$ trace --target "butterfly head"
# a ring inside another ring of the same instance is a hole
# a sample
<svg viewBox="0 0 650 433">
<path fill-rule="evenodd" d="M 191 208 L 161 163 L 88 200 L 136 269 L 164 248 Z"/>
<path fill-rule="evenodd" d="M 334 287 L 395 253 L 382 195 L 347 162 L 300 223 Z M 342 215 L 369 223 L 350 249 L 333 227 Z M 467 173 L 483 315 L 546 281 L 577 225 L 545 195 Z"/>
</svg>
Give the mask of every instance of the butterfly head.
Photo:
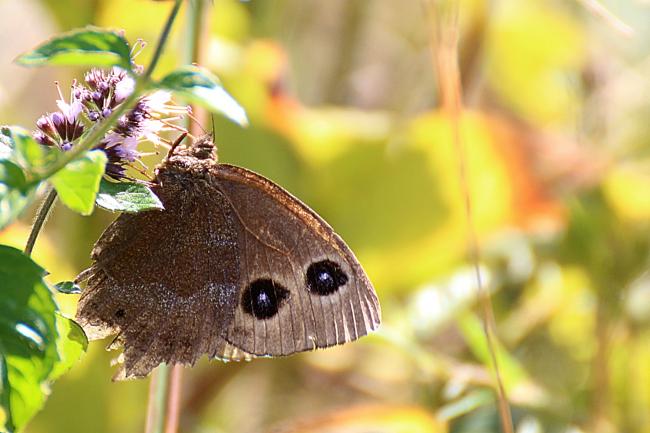
<svg viewBox="0 0 650 433">
<path fill-rule="evenodd" d="M 194 157 L 198 159 L 209 159 L 216 160 L 216 146 L 214 142 L 213 138 L 211 134 L 206 134 L 193 141 L 193 143 L 189 146 L 188 151 L 189 155 Z"/>
<path fill-rule="evenodd" d="M 169 151 L 167 156 L 163 161 L 156 169 L 156 176 L 159 177 L 164 173 L 169 172 L 192 172 L 199 173 L 210 169 L 213 165 L 217 163 L 216 147 L 210 133 L 197 138 L 189 145 L 182 143 L 186 137 L 185 133 L 178 138 Z"/>
<path fill-rule="evenodd" d="M 174 142 L 165 160 L 170 160 L 177 156 L 180 157 L 192 157 L 201 160 L 206 160 L 217 161 L 216 148 L 212 134 L 206 134 L 195 139 L 189 146 L 182 143 L 186 137 L 186 134 L 183 134 Z"/>
</svg>

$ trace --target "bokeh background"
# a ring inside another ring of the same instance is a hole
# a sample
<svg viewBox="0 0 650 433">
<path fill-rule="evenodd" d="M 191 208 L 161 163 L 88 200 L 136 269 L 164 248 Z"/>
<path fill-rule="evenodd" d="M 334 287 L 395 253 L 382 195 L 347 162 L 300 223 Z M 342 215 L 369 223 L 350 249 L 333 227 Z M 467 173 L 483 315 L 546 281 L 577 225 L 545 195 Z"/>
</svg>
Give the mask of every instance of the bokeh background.
<svg viewBox="0 0 650 433">
<path fill-rule="evenodd" d="M 499 343 L 497 350 L 517 432 L 650 432 L 650 124 L 650 5 L 649 1 L 460 0 L 458 17 L 459 59 L 465 107 L 461 125 L 474 229 L 467 222 L 452 119 L 443 108 L 444 76 L 439 67 L 442 51 L 437 35 L 454 29 L 447 2 L 404 1 L 360 0 L 215 0 L 207 9 L 203 64 L 216 72 L 248 112 L 252 125 L 245 130 L 216 117 L 219 158 L 258 171 L 285 187 L 320 213 L 353 248 L 377 288 L 383 310 L 382 332 L 342 347 L 278 359 L 226 364 L 204 360 L 184 373 L 181 432 L 351 432 L 362 433 L 497 432 L 499 423 L 473 268 L 466 251 L 473 229 L 477 233 L 484 284 L 492 296 Z M 13 58 L 54 33 L 90 24 L 125 30 L 130 41 L 142 38 L 150 43 L 136 60 L 145 65 L 171 3 L 140 0 L 1 0 L 0 5 L 0 120 L 30 128 L 42 113 L 55 110 L 55 80 L 66 90 L 84 71 L 61 68 L 23 69 L 11 64 Z M 106 342 L 93 342 L 82 361 L 55 385 L 43 411 L 28 426 L 27 433 L 141 432 L 146 410 L 147 380 L 111 383 L 113 354 L 105 351 Z M 87 266 L 93 242 L 115 215 L 98 210 L 87 219 L 58 206 L 35 250 L 34 258 L 51 272 L 50 282 L 70 279 Z M 159 72 L 171 69 L 183 58 L 185 15 L 177 21 Z M 31 213 L 0 234 L 0 241 L 22 247 L 27 237 Z M 75 296 L 58 296 L 64 312 L 75 314 Z M 598 3 L 620 18 L 633 31 L 597 12 Z M 152 168 L 161 156 L 146 159 Z"/>
</svg>

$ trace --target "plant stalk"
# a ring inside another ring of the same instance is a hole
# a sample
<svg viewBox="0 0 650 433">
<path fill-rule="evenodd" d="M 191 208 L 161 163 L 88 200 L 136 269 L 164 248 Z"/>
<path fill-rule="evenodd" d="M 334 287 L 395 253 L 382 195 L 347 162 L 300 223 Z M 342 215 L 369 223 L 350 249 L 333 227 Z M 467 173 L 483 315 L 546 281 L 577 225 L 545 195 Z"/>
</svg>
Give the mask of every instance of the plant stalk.
<svg viewBox="0 0 650 433">
<path fill-rule="evenodd" d="M 181 386 L 182 384 L 183 366 L 177 364 L 170 367 L 166 366 L 164 370 L 159 369 L 155 397 L 155 413 L 159 415 L 156 426 L 151 433 L 162 433 L 163 423 L 165 423 L 164 433 L 177 433 L 180 417 Z M 201 44 L 203 31 L 203 18 L 205 14 L 205 0 L 197 0 L 190 3 L 187 12 L 187 43 L 185 48 L 184 63 L 190 64 L 199 62 L 202 48 Z M 188 119 L 187 129 L 191 130 L 192 122 Z M 168 25 L 163 33 L 168 33 L 169 27 Z"/>
<path fill-rule="evenodd" d="M 179 418 L 180 390 L 182 371 L 182 365 L 175 365 L 171 367 L 161 363 L 151 380 L 147 418 L 145 433 L 176 433 Z M 152 61 L 142 77 L 146 85 L 150 82 L 152 73 L 157 65 L 171 30 L 172 25 L 178 14 L 182 0 L 176 0 L 171 12 L 162 31 Z M 200 7 L 196 4 L 202 4 L 202 0 L 189 3 L 190 15 L 193 9 Z M 172 382 L 170 387 L 170 378 Z"/>
<path fill-rule="evenodd" d="M 164 433 L 166 415 L 166 406 L 169 383 L 169 376 L 170 370 L 169 366 L 165 364 L 161 364 L 151 379 L 148 414 L 148 424 L 146 428 L 146 433 Z"/>
<path fill-rule="evenodd" d="M 52 209 L 57 197 L 57 193 L 55 189 L 50 186 L 45 199 L 38 211 L 27 242 L 24 251 L 27 256 L 31 256 L 35 243 L 40 232 Z"/>
<path fill-rule="evenodd" d="M 154 54 L 150 63 L 143 76 L 146 81 L 149 81 L 151 76 L 159 61 L 163 50 L 170 33 L 172 25 L 176 18 L 178 14 L 180 7 L 182 3 L 182 0 L 176 0 L 159 38 Z"/>
<path fill-rule="evenodd" d="M 468 230 L 468 242 L 469 258 L 474 268 L 478 292 L 479 303 L 482 308 L 483 329 L 490 358 L 496 381 L 497 404 L 503 432 L 508 433 L 514 432 L 511 410 L 501 374 L 501 370 L 496 353 L 497 340 L 495 320 L 490 295 L 484 287 L 480 268 L 480 252 L 474 219 L 468 175 L 467 156 L 462 130 L 463 107 L 461 74 L 458 60 L 459 20 L 459 0 L 450 0 L 447 21 L 442 25 L 441 11 L 433 0 L 428 0 L 430 19 L 433 27 L 431 47 L 439 82 L 443 110 L 447 112 L 451 121 L 452 139 L 457 152 L 459 164 L 458 169 Z"/>
</svg>

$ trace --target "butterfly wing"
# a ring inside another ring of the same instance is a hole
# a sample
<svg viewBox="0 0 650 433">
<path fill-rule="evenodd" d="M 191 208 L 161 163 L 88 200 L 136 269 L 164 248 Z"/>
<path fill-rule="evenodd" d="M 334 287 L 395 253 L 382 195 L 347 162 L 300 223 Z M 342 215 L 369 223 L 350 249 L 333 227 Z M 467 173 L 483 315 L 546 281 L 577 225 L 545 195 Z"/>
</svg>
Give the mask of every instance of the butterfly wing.
<svg viewBox="0 0 650 433">
<path fill-rule="evenodd" d="M 92 255 L 94 262 L 87 285 L 80 299 L 77 318 L 92 339 L 118 333 L 114 346 L 124 346 L 124 368 L 117 377 L 145 376 L 161 362 L 192 364 L 202 355 L 232 359 L 244 358 L 250 356 L 227 343 L 221 336 L 233 321 L 240 279 L 237 234 L 233 228 L 234 217 L 228 203 L 218 191 L 211 191 L 211 186 L 201 180 L 185 178 L 181 174 L 163 179 L 164 188 L 160 185 L 155 190 L 166 210 L 121 215 L 106 230 L 96 244 Z"/>
<path fill-rule="evenodd" d="M 213 185 L 225 198 L 231 208 L 239 243 L 240 275 L 239 299 L 234 312 L 234 318 L 225 337 L 228 342 L 247 353 L 260 356 L 276 356 L 339 344 L 356 339 L 377 328 L 380 321 L 380 307 L 374 290 L 361 266 L 349 248 L 324 220 L 296 198 L 272 182 L 248 170 L 225 164 L 217 164 L 211 172 Z"/>
<path fill-rule="evenodd" d="M 145 376 L 161 362 L 192 364 L 203 354 L 224 359 L 246 359 L 256 356 L 275 356 L 339 344 L 359 338 L 377 327 L 380 320 L 379 305 L 373 287 L 352 252 L 324 221 L 306 206 L 277 185 L 248 170 L 223 164 L 211 165 L 208 177 L 179 172 L 161 177 L 155 190 L 166 210 L 121 215 L 105 232 L 95 246 L 87 287 L 80 300 L 77 318 L 92 339 L 118 333 L 113 346 L 124 346 L 124 366 L 116 378 Z"/>
</svg>

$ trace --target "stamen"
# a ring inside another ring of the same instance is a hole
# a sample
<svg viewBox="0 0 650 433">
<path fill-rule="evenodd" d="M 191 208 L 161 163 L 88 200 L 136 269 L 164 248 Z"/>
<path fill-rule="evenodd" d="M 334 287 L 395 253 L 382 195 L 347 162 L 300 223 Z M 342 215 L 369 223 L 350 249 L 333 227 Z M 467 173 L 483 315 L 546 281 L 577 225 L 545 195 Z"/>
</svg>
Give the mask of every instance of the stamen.
<svg viewBox="0 0 650 433">
<path fill-rule="evenodd" d="M 130 56 L 133 61 L 144 49 L 147 45 L 146 41 L 140 38 L 138 38 L 135 42 L 131 50 Z"/>
<path fill-rule="evenodd" d="M 61 100 L 64 100 L 64 98 L 61 91 L 60 86 L 58 81 L 55 81 L 54 83 L 58 93 Z"/>
</svg>

